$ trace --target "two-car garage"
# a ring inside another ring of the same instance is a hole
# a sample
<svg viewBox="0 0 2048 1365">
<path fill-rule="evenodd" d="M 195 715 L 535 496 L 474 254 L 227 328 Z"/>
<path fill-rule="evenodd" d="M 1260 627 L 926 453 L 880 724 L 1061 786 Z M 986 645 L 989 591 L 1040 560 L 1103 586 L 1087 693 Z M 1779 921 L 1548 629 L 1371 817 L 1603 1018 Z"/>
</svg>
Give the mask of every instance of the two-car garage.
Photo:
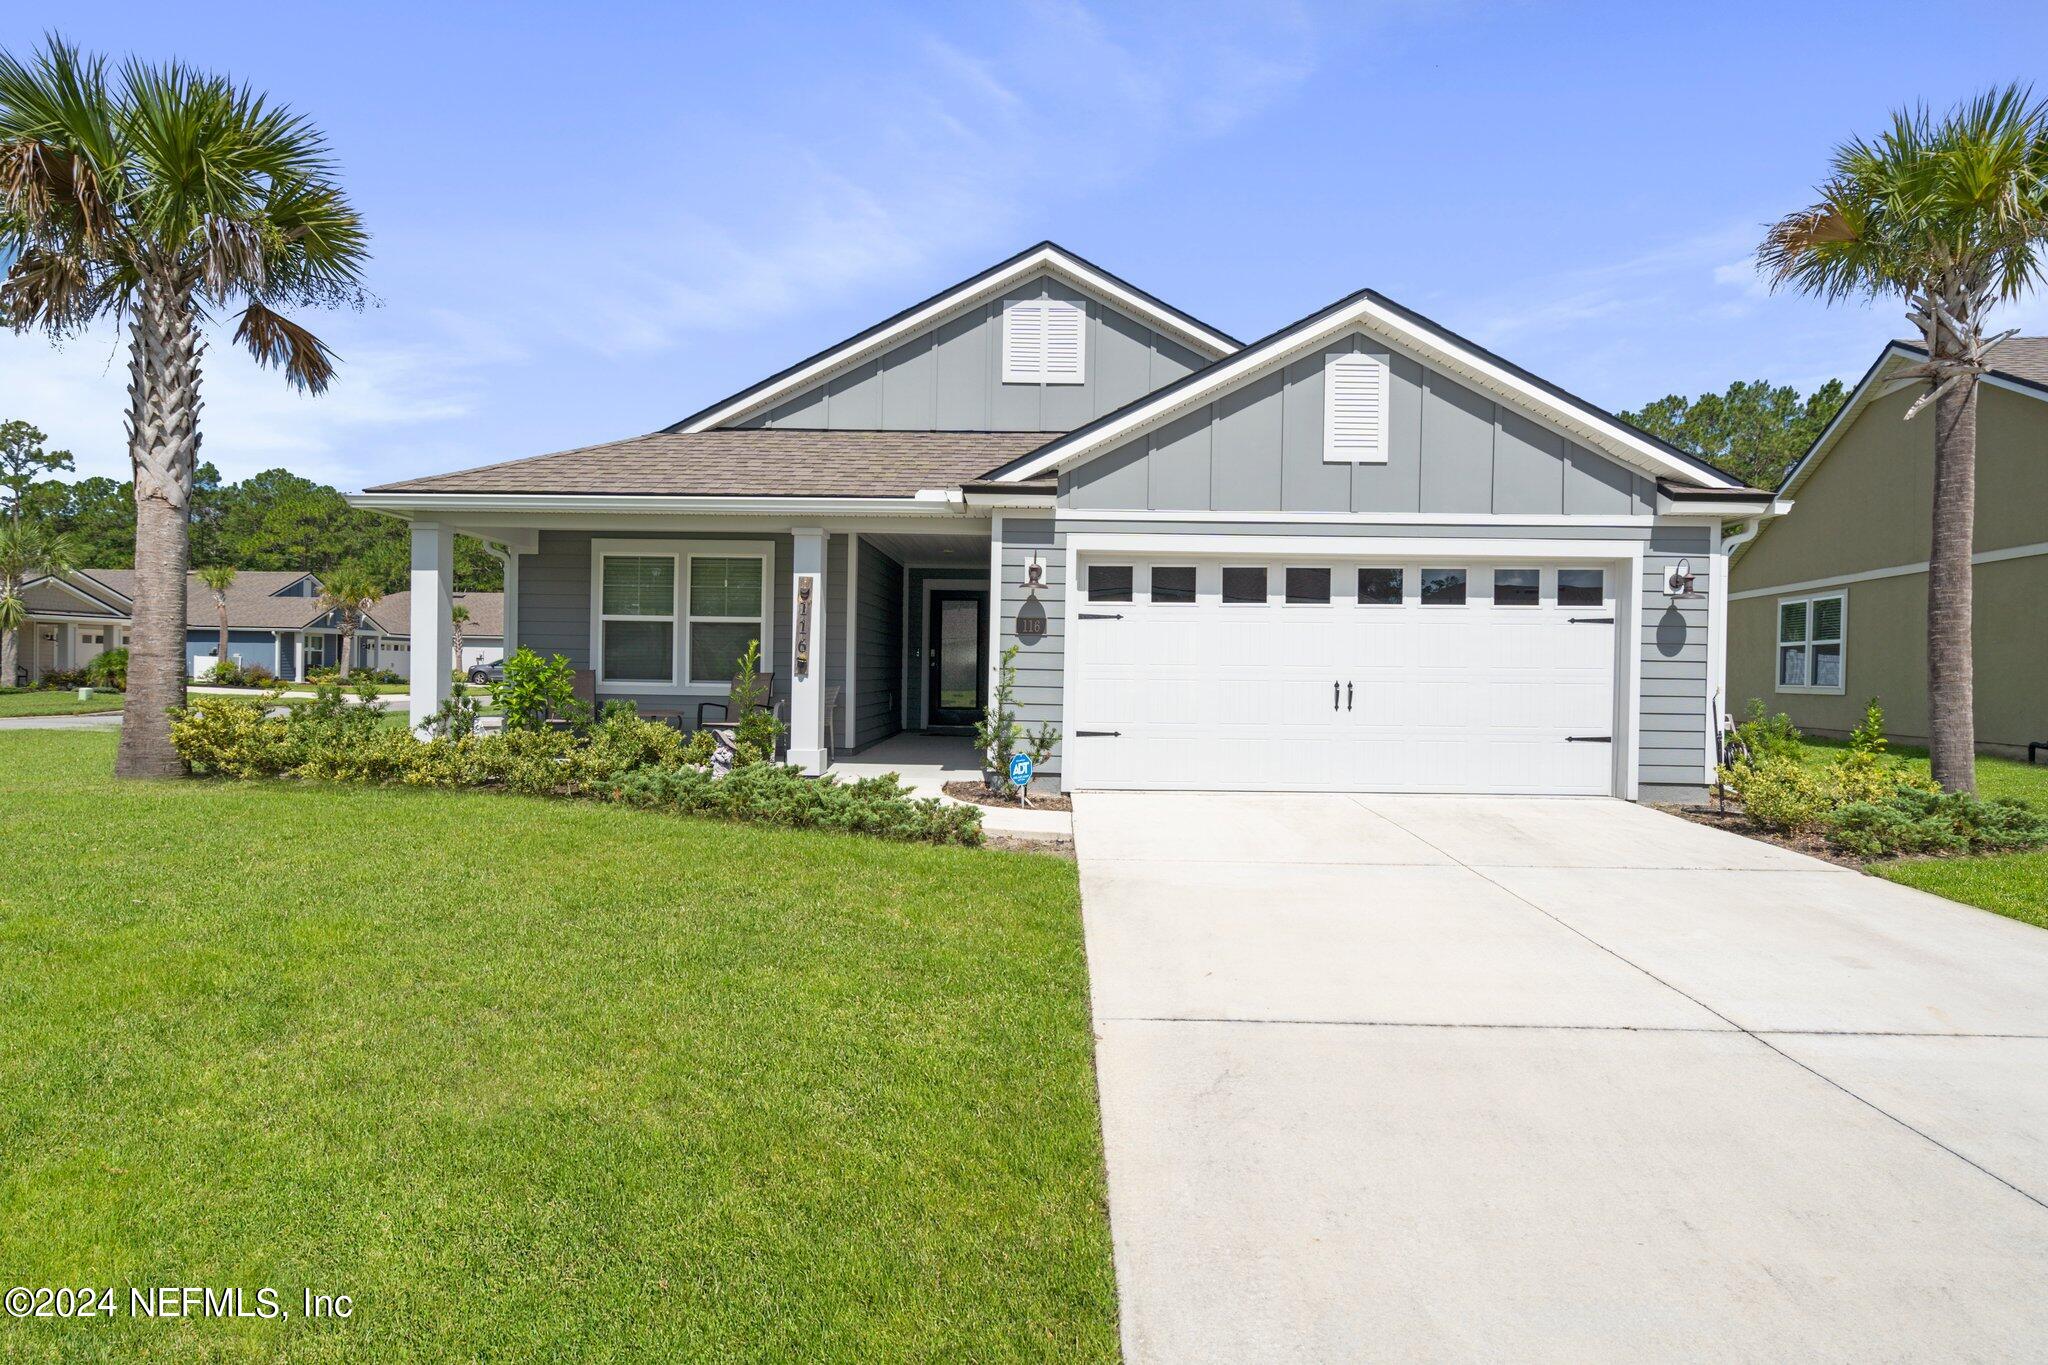
<svg viewBox="0 0 2048 1365">
<path fill-rule="evenodd" d="M 1633 619 L 1623 594 L 1634 590 L 1629 561 L 1439 552 L 1413 555 L 1088 552 L 1079 556 L 1067 624 L 1067 781 L 1072 787 L 1114 789 L 1331 790 L 1577 795 L 1622 794 L 1620 758 L 1626 722 L 1616 703 L 1627 660 L 1618 643 Z"/>
</svg>

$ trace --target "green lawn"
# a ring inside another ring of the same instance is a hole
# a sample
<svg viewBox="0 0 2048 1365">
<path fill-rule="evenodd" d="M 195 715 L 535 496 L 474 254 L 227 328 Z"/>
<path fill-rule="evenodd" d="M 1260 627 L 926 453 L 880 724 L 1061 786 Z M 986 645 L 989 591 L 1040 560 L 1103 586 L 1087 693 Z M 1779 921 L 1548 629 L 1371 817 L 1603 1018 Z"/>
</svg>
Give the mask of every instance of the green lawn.
<svg viewBox="0 0 2048 1365">
<path fill-rule="evenodd" d="M 1873 864 L 1868 870 L 1889 879 L 2048 929 L 2048 851 L 1947 859 L 1909 859 Z M 2013 798 L 2048 809 L 2048 764 L 2029 766 L 2026 762 L 1979 755 L 1976 767 L 1979 795 L 1985 798 Z M 1812 761 L 1831 759 L 1842 742 L 1810 738 L 1805 740 Z M 1923 774 L 1928 770 L 1926 750 L 1901 745 L 1892 751 Z"/>
<path fill-rule="evenodd" d="M 74 690 L 48 690 L 0 689 L 0 718 L 10 717 L 66 715 L 117 712 L 121 710 L 125 698 L 120 693 L 96 692 L 88 700 L 80 700 Z"/>
<path fill-rule="evenodd" d="M 1113 1358 L 1115 1313 L 1075 871 L 1065 860 L 697 822 L 588 802 L 289 784 L 113 783 L 111 733 L 0 732 L 0 800 L 13 849 L 0 901 L 0 1285 L 115 1285 L 125 1311 L 116 1322 L 0 1322 L 6 1358 L 525 1360 Z M 277 1287 L 290 1320 L 136 1322 L 125 1315 L 130 1285 Z M 350 1321 L 308 1322 L 297 1312 L 303 1289 L 353 1296 Z"/>
</svg>

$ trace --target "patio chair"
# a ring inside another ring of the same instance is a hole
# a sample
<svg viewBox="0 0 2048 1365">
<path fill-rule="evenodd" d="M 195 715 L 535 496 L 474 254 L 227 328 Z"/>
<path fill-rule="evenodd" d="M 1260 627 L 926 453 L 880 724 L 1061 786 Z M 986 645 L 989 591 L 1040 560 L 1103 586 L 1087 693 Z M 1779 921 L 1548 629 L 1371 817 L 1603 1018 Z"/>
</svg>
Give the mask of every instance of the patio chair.
<svg viewBox="0 0 2048 1365">
<path fill-rule="evenodd" d="M 701 729 L 707 722 L 707 710 L 715 708 L 717 712 L 715 719 L 722 721 L 736 719 L 730 715 L 730 695 L 726 699 L 701 701 L 697 706 L 696 726 Z M 775 673 L 764 670 L 756 675 L 763 689 L 764 703 L 762 708 L 770 711 L 780 717 L 780 711 L 775 689 Z"/>
</svg>

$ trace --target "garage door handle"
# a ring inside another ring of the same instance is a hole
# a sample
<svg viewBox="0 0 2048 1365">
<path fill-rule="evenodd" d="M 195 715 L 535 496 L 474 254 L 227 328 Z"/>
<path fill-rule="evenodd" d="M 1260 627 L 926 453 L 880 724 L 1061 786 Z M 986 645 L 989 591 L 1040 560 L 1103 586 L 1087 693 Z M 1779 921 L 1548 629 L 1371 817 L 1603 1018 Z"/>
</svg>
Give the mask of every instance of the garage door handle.
<svg viewBox="0 0 2048 1365">
<path fill-rule="evenodd" d="M 1333 711 L 1339 708 L 1341 693 L 1341 683 L 1337 681 L 1333 681 Z"/>
<path fill-rule="evenodd" d="M 1087 620 L 1118 620 L 1123 619 L 1121 614 L 1110 614 L 1081 612 L 1078 619 Z"/>
<path fill-rule="evenodd" d="M 1121 732 L 1117 731 L 1085 730 L 1076 730 L 1074 734 L 1076 738 L 1093 737 L 1120 737 Z"/>
<path fill-rule="evenodd" d="M 1603 617 L 1601 618 L 1568 618 L 1568 624 L 1613 624 L 1615 617 Z"/>
<path fill-rule="evenodd" d="M 1346 711 L 1352 710 L 1353 694 L 1353 684 L 1348 681 L 1345 685 L 1345 707 Z"/>
<path fill-rule="evenodd" d="M 1574 736 L 1566 736 L 1566 742 L 1612 743 L 1613 736 Z"/>
</svg>

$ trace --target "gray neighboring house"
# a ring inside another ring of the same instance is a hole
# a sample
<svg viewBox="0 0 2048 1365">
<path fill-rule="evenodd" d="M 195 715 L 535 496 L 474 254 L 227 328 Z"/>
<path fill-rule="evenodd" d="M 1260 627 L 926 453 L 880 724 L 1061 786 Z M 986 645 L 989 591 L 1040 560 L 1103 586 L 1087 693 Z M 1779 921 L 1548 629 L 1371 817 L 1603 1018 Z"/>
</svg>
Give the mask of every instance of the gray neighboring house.
<svg viewBox="0 0 2048 1365">
<path fill-rule="evenodd" d="M 1044 776 L 1067 789 L 1276 789 L 1588 794 L 1657 800 L 1701 795 L 1713 765 L 1713 719 L 1724 707 L 1727 526 L 1750 532 L 1778 503 L 1371 290 L 1352 295 L 1246 345 L 1051 243 L 1039 244 L 667 428 L 641 437 L 371 488 L 351 501 L 412 522 L 413 647 L 445 640 L 454 534 L 484 538 L 507 562 L 506 645 L 560 653 L 594 674 L 596 693 L 691 717 L 698 701 L 723 697 L 737 652 L 760 638 L 791 727 L 790 758 L 812 774 L 904 731 L 965 732 L 986 704 L 1004 653 L 1015 650 L 1019 718 L 1063 731 Z M 440 705 L 439 687 L 414 688 L 416 722 Z"/>
<path fill-rule="evenodd" d="M 303 681 L 311 669 L 336 666 L 340 657 L 340 635 L 334 615 L 319 608 L 319 578 L 307 572 L 242 570 L 227 593 L 230 657 L 244 667 L 259 666 L 287 681 Z M 86 569 L 63 576 L 33 579 L 23 588 L 30 619 L 21 667 L 27 681 L 35 682 L 48 673 L 79 669 L 104 650 L 127 646 L 135 578 L 133 569 Z M 387 668 L 409 677 L 410 594 L 400 592 L 377 603 L 353 638 L 352 668 Z M 199 679 L 212 668 L 219 648 L 219 615 L 213 592 L 193 573 L 187 577 L 187 675 Z M 452 597 L 469 607 L 473 620 L 465 632 L 465 659 L 494 660 L 502 650 L 502 593 L 465 593 Z"/>
</svg>

